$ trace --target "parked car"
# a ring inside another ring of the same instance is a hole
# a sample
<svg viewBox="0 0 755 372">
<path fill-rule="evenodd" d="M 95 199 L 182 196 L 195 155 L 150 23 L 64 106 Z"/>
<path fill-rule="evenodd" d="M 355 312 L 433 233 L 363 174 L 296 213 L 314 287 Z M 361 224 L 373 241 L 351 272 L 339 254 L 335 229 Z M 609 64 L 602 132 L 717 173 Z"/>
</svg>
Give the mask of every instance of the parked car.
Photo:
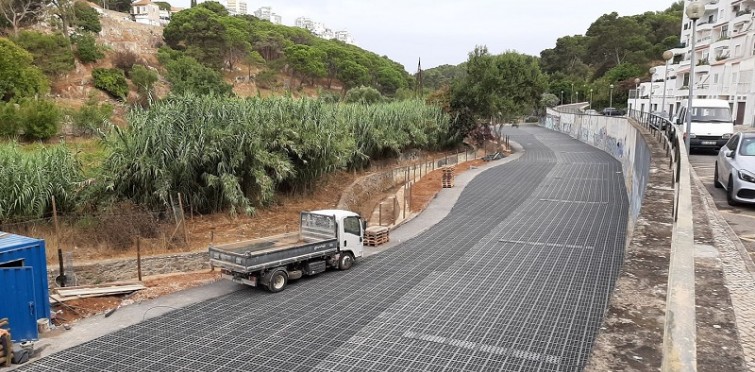
<svg viewBox="0 0 755 372">
<path fill-rule="evenodd" d="M 727 202 L 731 205 L 735 205 L 739 203 L 751 203 L 755 204 L 755 133 L 747 133 L 739 132 L 732 136 L 720 150 L 715 162 L 714 175 L 714 184 L 716 188 L 725 188 L 727 195 Z"/>
<path fill-rule="evenodd" d="M 598 111 L 597 111 L 593 109 L 587 109 L 589 110 L 585 110 L 584 114 L 589 115 L 597 115 L 599 114 Z"/>
<path fill-rule="evenodd" d="M 606 116 L 620 116 L 625 114 L 620 110 L 612 107 L 611 107 L 607 107 L 603 109 L 602 114 Z"/>
</svg>

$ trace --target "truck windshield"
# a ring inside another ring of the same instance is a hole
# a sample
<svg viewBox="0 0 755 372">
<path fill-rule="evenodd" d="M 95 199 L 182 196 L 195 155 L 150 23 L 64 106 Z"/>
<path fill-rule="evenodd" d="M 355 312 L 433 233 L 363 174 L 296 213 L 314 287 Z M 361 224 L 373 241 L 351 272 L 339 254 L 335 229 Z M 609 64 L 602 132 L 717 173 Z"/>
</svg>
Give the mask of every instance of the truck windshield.
<svg viewBox="0 0 755 372">
<path fill-rule="evenodd" d="M 729 108 L 707 107 L 693 107 L 691 111 L 692 113 L 692 121 L 697 122 L 731 122 L 731 117 L 730 113 Z"/>
</svg>

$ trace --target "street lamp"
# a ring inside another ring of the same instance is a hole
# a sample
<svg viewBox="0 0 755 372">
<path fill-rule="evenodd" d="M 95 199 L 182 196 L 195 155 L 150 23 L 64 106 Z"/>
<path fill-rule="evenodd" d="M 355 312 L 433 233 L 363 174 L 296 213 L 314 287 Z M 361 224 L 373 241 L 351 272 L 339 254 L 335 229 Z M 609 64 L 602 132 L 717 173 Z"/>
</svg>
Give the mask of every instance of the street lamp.
<svg viewBox="0 0 755 372">
<path fill-rule="evenodd" d="M 590 93 L 589 108 L 592 109 L 593 92 L 593 90 L 591 87 L 589 91 Z"/>
<path fill-rule="evenodd" d="M 610 90 L 609 97 L 609 107 L 613 107 L 612 104 L 612 91 L 614 87 L 614 85 L 612 84 L 609 85 Z"/>
<path fill-rule="evenodd" d="M 689 3 L 685 12 L 687 16 L 692 22 L 692 34 L 690 48 L 691 57 L 690 58 L 689 94 L 687 105 L 686 118 L 686 122 L 685 145 L 687 149 L 687 155 L 690 151 L 691 119 L 692 115 L 691 113 L 693 96 L 695 73 L 694 74 L 695 60 L 696 25 L 697 20 L 701 18 L 705 11 L 705 6 L 698 0 L 696 0 Z"/>
<path fill-rule="evenodd" d="M 640 80 L 639 78 L 635 78 L 634 81 L 635 85 L 635 89 L 634 96 L 635 94 L 634 101 L 633 109 L 635 112 L 636 114 L 637 108 L 637 97 L 639 94 L 638 87 Z"/>
<path fill-rule="evenodd" d="M 560 92 L 561 93 L 560 98 L 560 104 L 562 105 L 564 104 L 563 100 L 563 96 L 564 92 L 562 89 Z"/>
<path fill-rule="evenodd" d="M 574 102 L 574 84 L 572 81 L 571 85 L 570 96 L 570 103 L 573 104 Z"/>
<path fill-rule="evenodd" d="M 579 102 L 579 91 L 574 92 L 576 93 L 576 101 Z"/>
<path fill-rule="evenodd" d="M 650 87 L 649 96 L 648 109 L 648 113 L 651 113 L 653 108 L 652 103 L 653 91 L 654 75 L 656 71 L 656 67 L 652 67 L 649 69 L 650 77 Z"/>
<path fill-rule="evenodd" d="M 666 107 L 665 104 L 665 100 L 667 92 L 666 87 L 666 82 L 668 78 L 669 62 L 673 57 L 673 52 L 669 51 L 665 51 L 662 56 L 665 61 L 664 83 L 663 88 L 662 106 L 661 111 L 664 112 Z M 671 116 L 670 112 L 668 115 Z"/>
</svg>

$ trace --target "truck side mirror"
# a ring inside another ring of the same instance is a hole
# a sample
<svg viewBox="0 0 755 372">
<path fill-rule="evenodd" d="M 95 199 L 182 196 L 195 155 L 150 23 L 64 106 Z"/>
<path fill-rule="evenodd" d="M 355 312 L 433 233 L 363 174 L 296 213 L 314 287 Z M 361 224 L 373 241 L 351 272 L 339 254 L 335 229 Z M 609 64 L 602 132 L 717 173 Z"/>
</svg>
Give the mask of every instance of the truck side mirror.
<svg viewBox="0 0 755 372">
<path fill-rule="evenodd" d="M 724 153 L 724 156 L 728 158 L 734 158 L 735 156 L 735 152 L 728 150 L 727 149 Z"/>
</svg>

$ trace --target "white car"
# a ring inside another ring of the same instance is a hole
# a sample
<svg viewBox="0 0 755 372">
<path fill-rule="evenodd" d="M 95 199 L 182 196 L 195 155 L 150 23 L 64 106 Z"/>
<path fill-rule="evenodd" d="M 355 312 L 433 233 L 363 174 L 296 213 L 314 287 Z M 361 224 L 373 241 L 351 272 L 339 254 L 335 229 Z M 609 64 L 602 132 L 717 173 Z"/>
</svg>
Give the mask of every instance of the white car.
<svg viewBox="0 0 755 372">
<path fill-rule="evenodd" d="M 735 205 L 739 203 L 751 203 L 755 204 L 755 133 L 746 133 L 740 132 L 732 136 L 720 150 L 715 163 L 714 178 L 714 185 L 718 188 L 725 187 L 727 194 L 727 200 L 730 205 Z"/>
</svg>

